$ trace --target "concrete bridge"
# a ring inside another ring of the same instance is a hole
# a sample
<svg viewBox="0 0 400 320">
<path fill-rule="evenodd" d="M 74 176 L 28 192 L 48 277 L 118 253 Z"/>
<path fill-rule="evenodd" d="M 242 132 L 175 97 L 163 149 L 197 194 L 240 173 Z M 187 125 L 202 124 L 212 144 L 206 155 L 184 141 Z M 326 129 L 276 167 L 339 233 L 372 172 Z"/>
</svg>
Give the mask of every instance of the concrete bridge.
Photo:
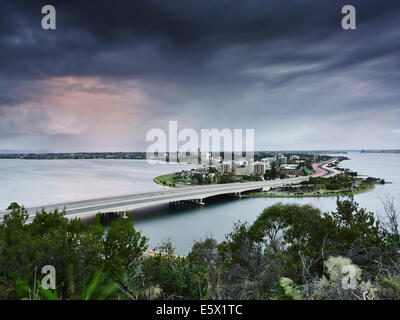
<svg viewBox="0 0 400 320">
<path fill-rule="evenodd" d="M 77 201 L 37 207 L 26 208 L 29 216 L 29 220 L 33 219 L 35 215 L 43 209 L 47 211 L 52 211 L 56 209 L 61 211 L 65 208 L 67 218 L 83 217 L 93 215 L 99 213 L 105 213 L 126 211 L 130 211 L 139 208 L 167 203 L 182 201 L 188 201 L 200 204 L 204 204 L 203 200 L 210 197 L 229 194 L 239 196 L 245 192 L 266 190 L 272 187 L 280 186 L 297 183 L 309 179 L 309 177 L 299 177 L 279 180 L 257 182 L 235 183 L 190 187 L 171 189 L 164 189 L 159 191 L 114 197 L 101 198 L 97 199 Z M 0 212 L 0 222 L 5 214 L 11 212 L 11 210 L 4 210 Z"/>
<path fill-rule="evenodd" d="M 210 197 L 229 194 L 239 196 L 243 193 L 248 192 L 267 190 L 272 187 L 276 187 L 293 184 L 297 184 L 303 181 L 307 181 L 311 176 L 305 176 L 278 180 L 274 180 L 255 182 L 219 184 L 171 189 L 172 188 L 164 189 L 159 191 L 129 195 L 78 201 L 35 207 L 26 208 L 29 216 L 28 221 L 32 220 L 35 216 L 37 212 L 39 212 L 43 209 L 48 212 L 57 209 L 61 211 L 65 208 L 67 218 L 84 217 L 94 215 L 98 213 L 112 213 L 132 210 L 155 205 L 185 201 L 193 202 L 200 205 L 204 204 L 203 200 Z M 322 170 L 326 170 L 323 175 L 331 175 L 332 171 L 325 166 L 335 160 L 331 160 L 317 165 Z M 2 210 L 0 213 L 0 222 L 4 216 L 12 210 Z M 319 173 L 315 175 L 322 176 Z"/>
</svg>

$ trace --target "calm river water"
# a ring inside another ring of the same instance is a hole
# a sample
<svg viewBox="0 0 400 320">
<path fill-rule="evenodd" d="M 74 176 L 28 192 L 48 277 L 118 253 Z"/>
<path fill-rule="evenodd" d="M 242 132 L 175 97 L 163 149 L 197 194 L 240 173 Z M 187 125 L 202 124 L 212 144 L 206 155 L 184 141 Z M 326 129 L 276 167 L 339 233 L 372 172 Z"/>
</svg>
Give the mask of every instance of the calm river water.
<svg viewBox="0 0 400 320">
<path fill-rule="evenodd" d="M 0 160 L 0 208 L 4 209 L 13 201 L 30 206 L 124 194 L 152 191 L 162 188 L 152 181 L 155 176 L 184 169 L 189 169 L 192 165 L 170 164 L 149 165 L 146 161 L 136 160 Z M 242 198 L 210 201 L 204 206 L 194 206 L 176 207 L 165 205 L 138 210 L 134 212 L 136 228 L 149 238 L 150 248 L 169 238 L 179 254 L 187 254 L 195 241 L 211 236 L 220 242 L 232 229 L 233 223 L 239 220 L 253 222 L 264 208 L 278 202 L 289 203 L 309 204 L 326 211 L 334 210 L 336 206 L 336 198 L 271 199 L 263 198 Z M 351 152 L 346 155 L 352 160 L 342 162 L 341 166 L 349 168 L 362 174 L 382 178 L 393 184 L 379 185 L 372 191 L 355 196 L 356 201 L 362 206 L 377 213 L 383 213 L 382 199 L 393 198 L 397 207 L 400 208 L 400 154 L 365 153 Z"/>
</svg>

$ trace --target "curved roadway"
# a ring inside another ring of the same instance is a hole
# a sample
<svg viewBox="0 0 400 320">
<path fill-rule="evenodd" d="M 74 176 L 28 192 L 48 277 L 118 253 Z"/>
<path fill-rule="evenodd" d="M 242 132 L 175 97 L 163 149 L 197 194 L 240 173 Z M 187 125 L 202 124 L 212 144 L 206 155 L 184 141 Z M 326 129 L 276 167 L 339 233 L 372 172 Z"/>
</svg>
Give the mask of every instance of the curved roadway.
<svg viewBox="0 0 400 320">
<path fill-rule="evenodd" d="M 165 189 L 160 191 L 120 196 L 69 202 L 50 205 L 27 208 L 29 220 L 33 219 L 37 212 L 43 209 L 47 211 L 61 210 L 66 209 L 66 217 L 70 218 L 77 217 L 82 217 L 99 213 L 129 211 L 137 208 L 179 201 L 195 201 L 201 204 L 203 199 L 214 196 L 226 194 L 235 194 L 240 195 L 241 192 L 254 191 L 266 188 L 274 187 L 297 183 L 308 180 L 310 176 L 300 177 L 277 180 L 273 180 L 257 182 L 235 183 L 191 187 L 175 189 Z M 331 160 L 318 164 L 317 168 L 326 172 L 318 176 L 327 176 L 331 174 L 336 174 L 325 166 L 335 160 Z M 11 210 L 4 210 L 0 212 L 0 220 L 6 214 Z"/>
<path fill-rule="evenodd" d="M 335 175 L 339 173 L 341 173 L 340 172 L 334 169 L 327 167 L 330 163 L 334 162 L 338 159 L 333 159 L 320 163 L 314 163 L 313 165 L 313 169 L 317 172 L 311 176 L 314 177 L 323 177 L 327 178 Z"/>
</svg>

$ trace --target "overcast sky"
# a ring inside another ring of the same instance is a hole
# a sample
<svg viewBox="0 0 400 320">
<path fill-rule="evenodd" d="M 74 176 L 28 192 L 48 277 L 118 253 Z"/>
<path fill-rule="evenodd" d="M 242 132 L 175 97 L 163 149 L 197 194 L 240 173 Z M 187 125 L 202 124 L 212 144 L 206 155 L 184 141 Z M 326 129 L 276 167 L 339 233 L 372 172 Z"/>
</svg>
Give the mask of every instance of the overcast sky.
<svg viewBox="0 0 400 320">
<path fill-rule="evenodd" d="M 301 0 L 231 0 L 59 1 L 29 1 L 0 1 L 0 149 L 66 151 L 145 151 L 149 145 L 145 140 L 147 131 L 152 128 L 166 129 L 170 120 L 177 120 L 179 129 L 224 128 L 255 128 L 255 149 L 262 150 L 400 148 L 400 0 L 384 0 L 309 1 Z M 46 4 L 54 4 L 57 14 L 57 30 L 41 29 L 41 7 Z M 357 13 L 357 30 L 341 29 L 341 8 L 348 3 L 354 5 Z"/>
</svg>

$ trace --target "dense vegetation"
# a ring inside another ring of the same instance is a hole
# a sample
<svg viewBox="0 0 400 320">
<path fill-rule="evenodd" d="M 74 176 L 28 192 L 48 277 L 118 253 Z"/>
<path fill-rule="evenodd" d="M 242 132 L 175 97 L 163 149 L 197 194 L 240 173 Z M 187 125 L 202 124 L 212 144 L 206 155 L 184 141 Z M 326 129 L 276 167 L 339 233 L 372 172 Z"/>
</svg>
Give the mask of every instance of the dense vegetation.
<svg viewBox="0 0 400 320">
<path fill-rule="evenodd" d="M 310 177 L 308 181 L 303 181 L 297 185 L 289 185 L 272 188 L 270 191 L 246 194 L 249 197 L 270 197 L 274 198 L 285 197 L 323 197 L 328 196 L 332 197 L 343 196 L 347 196 L 361 193 L 373 189 L 376 182 L 366 179 L 356 178 L 342 174 L 340 174 L 327 178 L 323 177 L 315 177 L 317 178 Z"/>
<path fill-rule="evenodd" d="M 316 187 L 321 189 L 322 188 L 328 190 L 332 190 L 351 189 L 352 186 L 356 184 L 357 180 L 353 178 L 346 175 L 340 174 L 339 174 L 332 177 L 326 178 L 319 177 L 315 178 L 311 177 L 307 183 L 316 186 Z"/>
<path fill-rule="evenodd" d="M 112 222 L 107 232 L 99 222 L 99 217 L 90 225 L 77 220 L 68 221 L 63 214 L 56 211 L 39 213 L 31 223 L 26 223 L 28 218 L 25 210 L 14 205 L 12 213 L 6 216 L 0 226 L 0 299 L 240 299 L 400 299 L 400 239 L 397 214 L 391 202 L 385 202 L 386 216 L 379 220 L 370 212 L 359 207 L 352 198 L 337 200 L 336 212 L 323 213 L 311 206 L 287 205 L 279 204 L 266 208 L 253 224 L 237 222 L 221 244 L 210 238 L 196 243 L 187 257 L 176 256 L 170 242 L 162 244 L 155 255 L 146 255 L 147 239 L 136 230 L 130 219 L 121 217 Z M 56 269 L 56 290 L 45 290 L 40 287 L 41 269 L 45 265 L 53 265 Z M 343 272 L 345 266 L 353 268 L 357 285 L 352 290 L 343 286 Z"/>
</svg>

